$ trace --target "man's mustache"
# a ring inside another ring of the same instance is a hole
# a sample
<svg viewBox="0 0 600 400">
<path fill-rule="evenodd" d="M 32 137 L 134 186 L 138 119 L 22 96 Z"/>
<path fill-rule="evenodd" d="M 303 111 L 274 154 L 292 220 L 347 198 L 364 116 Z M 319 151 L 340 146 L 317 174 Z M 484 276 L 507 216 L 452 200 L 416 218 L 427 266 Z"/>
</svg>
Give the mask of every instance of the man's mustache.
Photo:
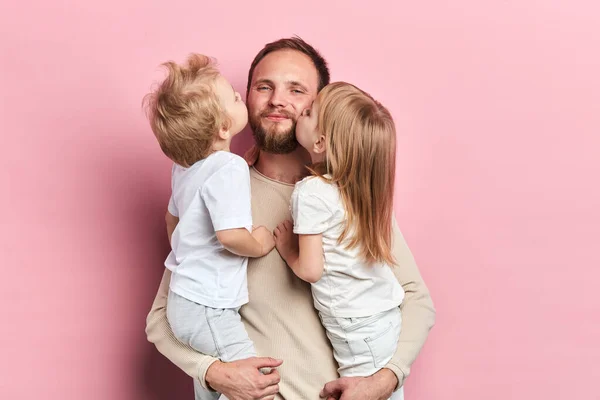
<svg viewBox="0 0 600 400">
<path fill-rule="evenodd" d="M 277 114 L 293 120 L 294 121 L 296 120 L 295 115 L 294 115 L 290 112 L 286 110 L 282 110 L 272 109 L 273 108 L 262 111 L 259 115 L 259 116 L 265 118 L 269 116 L 271 114 Z"/>
</svg>

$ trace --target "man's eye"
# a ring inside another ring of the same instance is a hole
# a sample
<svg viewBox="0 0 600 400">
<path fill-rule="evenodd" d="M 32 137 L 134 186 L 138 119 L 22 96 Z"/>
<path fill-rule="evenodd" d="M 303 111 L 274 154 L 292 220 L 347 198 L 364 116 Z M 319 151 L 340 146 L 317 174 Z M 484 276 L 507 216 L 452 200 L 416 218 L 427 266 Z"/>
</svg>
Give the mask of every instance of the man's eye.
<svg viewBox="0 0 600 400">
<path fill-rule="evenodd" d="M 293 93 L 301 94 L 305 92 L 302 91 L 297 89 L 292 90 Z"/>
<path fill-rule="evenodd" d="M 257 90 L 262 91 L 270 90 L 271 89 L 267 86 L 259 86 L 257 89 Z"/>
</svg>

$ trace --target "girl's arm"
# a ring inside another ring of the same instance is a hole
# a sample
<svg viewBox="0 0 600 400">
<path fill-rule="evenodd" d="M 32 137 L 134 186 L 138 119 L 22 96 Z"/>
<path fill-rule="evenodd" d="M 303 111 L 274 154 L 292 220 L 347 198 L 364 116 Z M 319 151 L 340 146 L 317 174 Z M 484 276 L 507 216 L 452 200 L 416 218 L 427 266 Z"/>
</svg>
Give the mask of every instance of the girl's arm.
<svg viewBox="0 0 600 400">
<path fill-rule="evenodd" d="M 322 243 L 322 234 L 300 235 L 293 234 L 293 225 L 291 221 L 287 220 L 279 224 L 274 232 L 276 247 L 281 256 L 296 275 L 301 279 L 310 283 L 315 283 L 320 279 L 323 273 L 324 265 Z"/>
</svg>

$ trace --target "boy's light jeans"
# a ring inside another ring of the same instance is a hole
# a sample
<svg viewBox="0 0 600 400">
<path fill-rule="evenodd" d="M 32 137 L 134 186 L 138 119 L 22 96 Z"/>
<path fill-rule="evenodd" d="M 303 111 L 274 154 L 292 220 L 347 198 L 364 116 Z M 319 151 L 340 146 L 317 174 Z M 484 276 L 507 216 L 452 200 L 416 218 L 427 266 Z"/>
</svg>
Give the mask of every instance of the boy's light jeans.
<svg viewBox="0 0 600 400">
<path fill-rule="evenodd" d="M 320 314 L 321 321 L 326 330 L 327 335 L 332 344 L 335 358 L 339 365 L 338 372 L 342 377 L 365 376 L 370 376 L 382 368 L 390 361 L 396 350 L 401 328 L 401 316 L 399 307 L 369 317 L 349 318 L 341 318 L 331 317 Z M 391 400 L 404 400 L 403 387 L 393 393 Z"/>
<path fill-rule="evenodd" d="M 204 354 L 218 358 L 222 361 L 227 362 L 257 356 L 254 347 L 244 327 L 237 309 L 215 309 L 201 305 L 186 299 L 170 291 L 167 304 L 167 317 L 172 330 L 176 338 L 183 343 Z M 206 400 L 227 399 L 218 393 L 206 390 L 194 380 L 195 400 Z"/>
</svg>

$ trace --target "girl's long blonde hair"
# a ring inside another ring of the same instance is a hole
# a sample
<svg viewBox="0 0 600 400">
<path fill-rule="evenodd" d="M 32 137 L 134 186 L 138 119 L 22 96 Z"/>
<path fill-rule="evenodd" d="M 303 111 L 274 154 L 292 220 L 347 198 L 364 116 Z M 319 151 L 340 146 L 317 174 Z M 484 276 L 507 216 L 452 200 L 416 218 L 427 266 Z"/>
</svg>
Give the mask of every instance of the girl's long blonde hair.
<svg viewBox="0 0 600 400">
<path fill-rule="evenodd" d="M 318 108 L 318 117 L 317 130 L 325 136 L 326 152 L 326 160 L 322 163 L 315 165 L 310 169 L 312 173 L 336 185 L 339 189 L 346 212 L 347 221 L 338 243 L 348 238 L 347 248 L 359 248 L 361 258 L 370 263 L 387 263 L 394 266 L 395 262 L 392 252 L 392 222 L 395 167 L 396 134 L 393 120 L 388 110 L 365 92 L 350 84 L 343 82 L 334 82 L 322 89 L 317 98 Z"/>
</svg>

